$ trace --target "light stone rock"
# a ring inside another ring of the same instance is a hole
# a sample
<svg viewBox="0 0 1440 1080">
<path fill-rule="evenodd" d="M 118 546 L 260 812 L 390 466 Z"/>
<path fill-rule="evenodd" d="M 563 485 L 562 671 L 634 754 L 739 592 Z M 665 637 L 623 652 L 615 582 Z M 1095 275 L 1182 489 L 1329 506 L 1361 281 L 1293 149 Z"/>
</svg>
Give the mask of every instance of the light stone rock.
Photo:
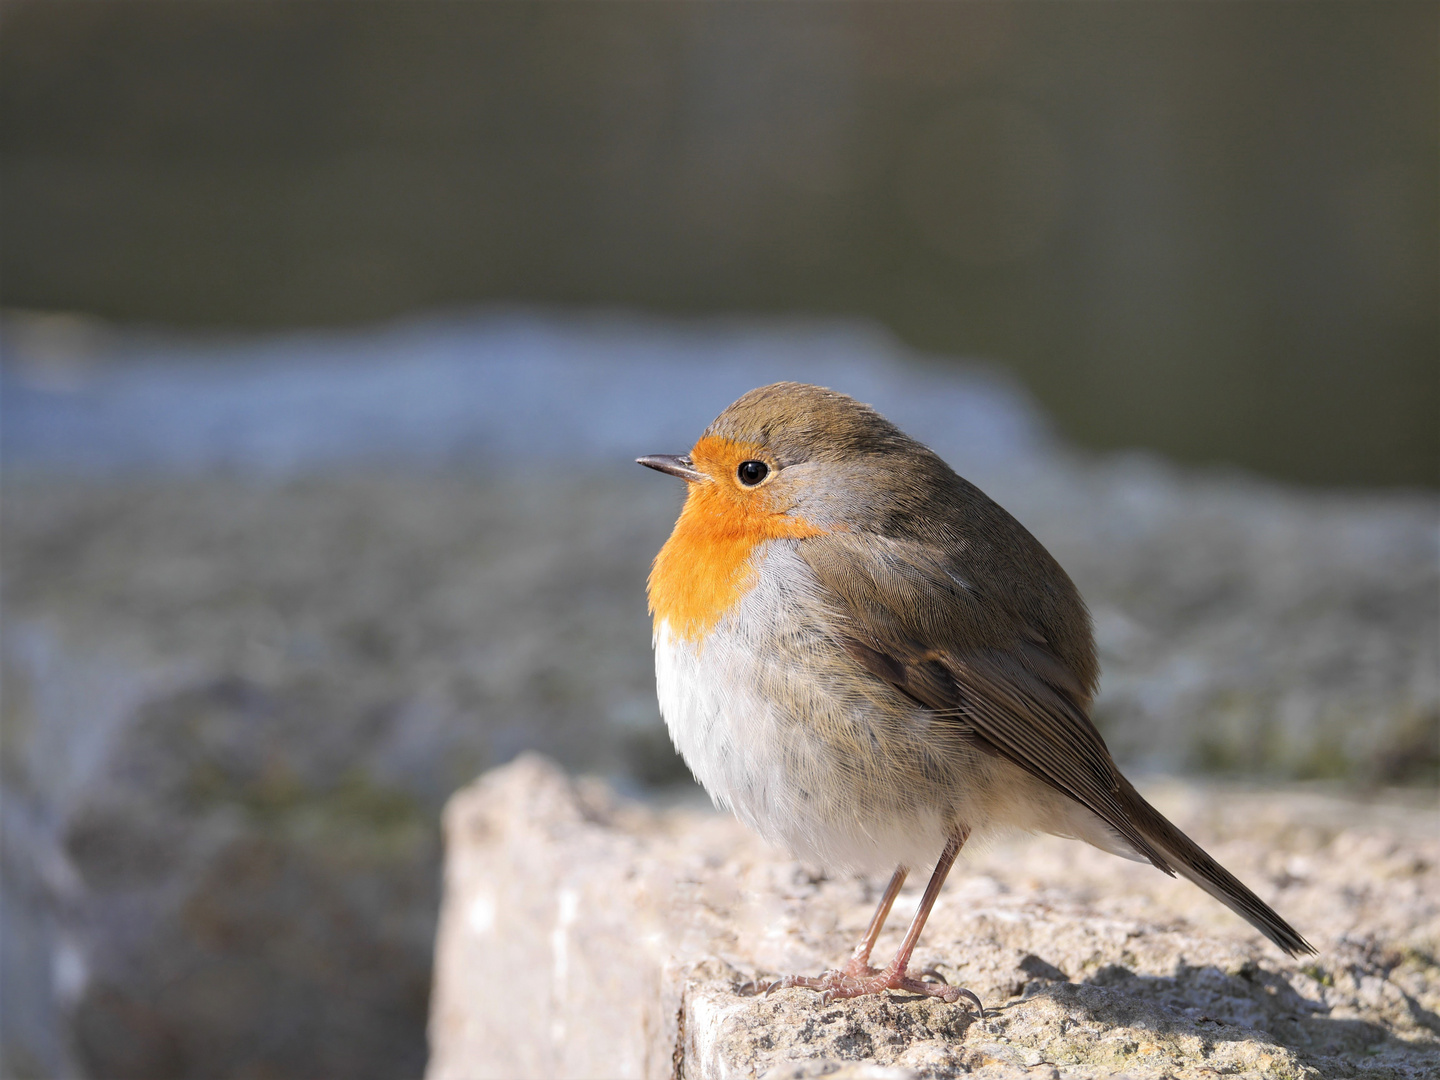
<svg viewBox="0 0 1440 1080">
<path fill-rule="evenodd" d="M 0 657 L 0 1075 L 166 1078 L 205 1075 L 393 1077 L 422 1069 L 440 865 L 438 818 L 446 797 L 477 774 L 528 749 L 641 788 L 689 782 L 659 719 L 642 582 L 683 498 L 677 484 L 622 461 L 564 476 L 514 471 L 315 475 L 277 482 L 242 476 L 81 478 L 22 473 L 4 461 Z M 1024 465 L 963 470 L 1029 526 L 1071 572 L 1094 611 L 1104 671 L 1095 719 L 1122 763 L 1432 785 L 1440 774 L 1440 552 L 1434 493 L 1324 493 L 1119 459 L 1087 462 L 1049 453 Z M 674 441 L 644 442 L 639 450 L 676 449 Z"/>
<path fill-rule="evenodd" d="M 6 476 L 0 675 L 0 1075 L 152 1080 L 196 1076 L 385 1079 L 422 1072 L 440 866 L 440 812 L 448 795 L 483 769 L 537 746 L 575 766 L 621 771 L 621 760 L 675 771 L 645 662 L 644 564 L 663 537 L 675 492 L 635 482 L 645 513 L 596 520 L 604 500 L 451 478 L 317 479 L 277 488 L 236 481 L 18 482 Z"/>
<path fill-rule="evenodd" d="M 1319 949 L 1319 956 L 1290 961 L 1197 888 L 1068 840 L 1020 837 L 962 857 L 936 907 L 915 958 L 982 996 L 988 1016 L 931 999 L 891 994 L 821 1005 L 816 994 L 798 988 L 755 997 L 742 984 L 759 974 L 817 972 L 843 959 L 865 926 L 882 882 L 825 878 L 764 845 L 727 816 L 685 803 L 661 809 L 623 802 L 599 781 L 574 780 L 544 759 L 529 754 L 458 792 L 445 811 L 446 867 L 431 1013 L 428 1080 L 537 1077 L 896 1080 L 918 1077 L 1098 1077 L 1423 1078 L 1440 1074 L 1440 825 L 1432 792 L 1391 793 L 1366 801 L 1298 787 L 1275 792 L 1174 782 L 1145 785 L 1147 795 L 1296 924 Z M 894 950 L 924 881 L 921 873 L 903 891 L 876 955 Z"/>
</svg>

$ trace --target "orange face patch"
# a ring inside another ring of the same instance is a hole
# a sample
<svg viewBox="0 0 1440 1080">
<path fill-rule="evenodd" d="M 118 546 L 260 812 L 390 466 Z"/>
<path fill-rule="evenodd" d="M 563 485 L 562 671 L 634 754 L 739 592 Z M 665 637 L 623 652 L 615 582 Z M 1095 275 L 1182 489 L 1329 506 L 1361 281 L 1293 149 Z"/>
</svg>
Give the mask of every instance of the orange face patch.
<svg viewBox="0 0 1440 1080">
<path fill-rule="evenodd" d="M 668 622 L 671 632 L 686 641 L 701 638 L 756 583 L 752 556 L 757 546 L 770 540 L 821 535 L 823 530 L 783 513 L 785 507 L 777 506 L 766 483 L 746 489 L 736 477 L 740 462 L 767 457 L 757 446 L 706 436 L 697 443 L 691 454 L 693 465 L 711 479 L 689 485 L 686 503 L 672 533 L 654 561 L 648 582 L 649 606 L 657 627 L 662 619 Z"/>
</svg>

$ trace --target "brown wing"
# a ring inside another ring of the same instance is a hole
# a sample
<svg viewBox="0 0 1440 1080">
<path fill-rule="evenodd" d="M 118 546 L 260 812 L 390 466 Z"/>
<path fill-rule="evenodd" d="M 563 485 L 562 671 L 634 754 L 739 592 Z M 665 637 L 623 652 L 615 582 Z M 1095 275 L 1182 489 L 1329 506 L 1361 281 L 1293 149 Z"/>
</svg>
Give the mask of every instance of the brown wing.
<svg viewBox="0 0 1440 1080">
<path fill-rule="evenodd" d="M 1012 762 L 1096 814 L 1162 871 L 1174 873 L 1165 856 L 1136 828 L 1129 805 L 1130 786 L 1119 773 L 1102 738 L 1086 714 L 1087 686 L 1048 646 L 1046 628 L 1035 624 L 1003 596 L 987 592 L 961 558 L 930 544 L 873 535 L 833 534 L 805 541 L 799 549 L 836 606 L 839 643 L 858 664 L 925 707 L 970 729 L 980 745 Z M 1086 618 L 1076 596 L 1078 618 Z"/>
</svg>

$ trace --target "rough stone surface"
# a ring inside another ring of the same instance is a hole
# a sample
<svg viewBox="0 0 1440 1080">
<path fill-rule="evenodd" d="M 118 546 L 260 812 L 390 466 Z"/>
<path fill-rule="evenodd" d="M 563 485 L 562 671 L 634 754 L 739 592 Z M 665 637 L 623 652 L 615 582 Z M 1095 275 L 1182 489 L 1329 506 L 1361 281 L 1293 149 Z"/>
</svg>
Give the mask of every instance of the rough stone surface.
<svg viewBox="0 0 1440 1080">
<path fill-rule="evenodd" d="M 124 486 L 7 483 L 4 532 L 3 717 L 3 1042 L 0 1075 L 124 1077 L 397 1077 L 421 1072 L 440 862 L 438 817 L 447 795 L 482 769 L 535 745 L 578 764 L 620 772 L 625 755 L 669 769 L 673 755 L 654 729 L 653 678 L 629 653 L 645 649 L 644 547 L 661 542 L 671 492 L 649 491 L 653 513 L 597 520 L 598 500 L 455 480 L 354 480 L 272 487 L 215 481 Z"/>
<path fill-rule="evenodd" d="M 979 994 L 990 1010 L 983 1021 L 963 1007 L 899 994 L 822 1004 L 801 988 L 755 997 L 742 984 L 758 974 L 818 971 L 843 959 L 863 929 L 882 882 L 825 878 L 761 844 L 728 817 L 691 804 L 658 810 L 620 800 L 598 781 L 573 781 L 542 758 L 526 756 L 455 795 L 446 812 L 446 872 L 430 1029 L 429 1080 L 525 1077 L 769 1078 L 1060 1077 L 1424 1078 L 1440 1075 L 1440 821 L 1432 794 L 1397 792 L 1363 801 L 1300 787 L 1271 792 L 1176 782 L 1148 786 L 1146 794 L 1309 935 L 1320 955 L 1292 962 L 1195 887 L 1068 840 L 1022 837 L 965 855 L 937 905 L 916 958 Z M 904 890 L 878 952 L 894 949 L 923 882 Z"/>
<path fill-rule="evenodd" d="M 4 478 L 0 829 L 0 1075 L 391 1077 L 420 1070 L 438 893 L 440 807 L 459 784 L 529 748 L 636 788 L 686 780 L 657 714 L 642 580 L 679 507 L 679 488 L 622 460 L 604 474 L 445 473 L 321 476 L 278 483 L 220 476 L 89 481 L 7 472 Z M 1308 493 L 1233 477 L 1199 477 L 1136 461 L 1079 462 L 1057 454 L 970 474 L 1033 529 L 1071 571 L 1095 611 L 1104 671 L 1097 718 L 1121 761 L 1299 776 L 1334 775 L 1365 783 L 1434 781 L 1440 737 L 1440 565 L 1433 495 Z"/>
</svg>

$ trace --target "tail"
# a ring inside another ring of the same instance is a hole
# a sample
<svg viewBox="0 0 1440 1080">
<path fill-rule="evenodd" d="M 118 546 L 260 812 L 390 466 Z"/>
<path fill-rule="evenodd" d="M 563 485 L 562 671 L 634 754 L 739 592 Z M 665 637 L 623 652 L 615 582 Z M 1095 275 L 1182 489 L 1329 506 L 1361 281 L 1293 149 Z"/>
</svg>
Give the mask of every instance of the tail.
<svg viewBox="0 0 1440 1080">
<path fill-rule="evenodd" d="M 1132 822 L 1144 837 L 1164 855 L 1170 869 L 1187 878 L 1243 918 L 1288 955 L 1311 954 L 1317 952 L 1291 925 L 1141 797 L 1129 783 L 1121 777 L 1122 793 L 1126 798 Z"/>
</svg>

